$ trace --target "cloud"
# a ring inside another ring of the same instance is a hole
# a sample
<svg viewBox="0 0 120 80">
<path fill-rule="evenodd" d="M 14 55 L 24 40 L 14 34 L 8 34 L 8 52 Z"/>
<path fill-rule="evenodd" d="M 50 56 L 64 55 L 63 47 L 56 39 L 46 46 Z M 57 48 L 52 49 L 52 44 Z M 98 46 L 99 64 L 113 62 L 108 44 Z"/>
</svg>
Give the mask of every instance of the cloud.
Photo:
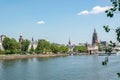
<svg viewBox="0 0 120 80">
<path fill-rule="evenodd" d="M 81 11 L 81 12 L 77 14 L 80 15 L 84 14 L 88 14 L 90 13 L 86 10 L 83 10 L 85 11 Z"/>
<path fill-rule="evenodd" d="M 36 23 L 38 24 L 45 24 L 45 21 L 41 20 Z"/>
<path fill-rule="evenodd" d="M 109 6 L 105 6 L 105 7 L 98 6 L 94 6 L 96 7 L 93 7 L 91 11 L 85 10 L 78 13 L 77 15 L 81 15 L 94 14 L 98 14 L 104 12 L 109 9 L 113 7 Z"/>
</svg>

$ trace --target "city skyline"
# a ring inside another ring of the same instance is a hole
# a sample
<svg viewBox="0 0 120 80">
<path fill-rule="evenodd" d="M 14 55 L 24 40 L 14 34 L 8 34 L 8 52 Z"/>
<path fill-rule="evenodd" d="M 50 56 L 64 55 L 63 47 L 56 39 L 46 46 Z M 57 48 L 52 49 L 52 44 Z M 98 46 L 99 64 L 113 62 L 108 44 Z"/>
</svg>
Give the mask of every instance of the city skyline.
<svg viewBox="0 0 120 80">
<path fill-rule="evenodd" d="M 106 33 L 103 28 L 102 26 L 104 25 L 108 25 L 108 23 L 113 30 L 115 27 L 120 25 L 120 23 L 116 22 L 119 20 L 119 14 L 115 14 L 114 18 L 111 19 L 106 17 L 106 14 L 103 12 L 107 9 L 111 7 L 111 3 L 109 1 L 93 0 L 88 2 L 87 0 L 74 0 L 70 1 L 58 0 L 33 0 L 22 0 L 18 1 L 14 0 L 0 0 L 0 11 L 1 9 L 0 18 L 1 16 L 0 23 L 0 29 L 1 27 L 0 35 L 4 34 L 5 35 L 9 37 L 13 37 L 17 39 L 17 41 L 19 37 L 22 33 L 23 38 L 31 40 L 32 36 L 35 40 L 40 39 L 46 39 L 52 42 L 63 44 L 67 44 L 70 37 L 71 42 L 74 44 L 80 43 L 84 43 L 86 42 L 91 43 L 92 41 L 92 36 L 94 29 L 95 28 L 98 35 L 98 40 L 110 41 L 111 40 L 115 41 L 115 34 L 112 30 L 110 33 Z"/>
<path fill-rule="evenodd" d="M 63 43 L 59 45 L 78 45 L 82 44 L 86 45 L 84 44 L 94 45 L 95 44 L 96 45 L 102 41 L 98 41 L 98 39 L 96 29 L 94 29 L 94 31 L 92 35 L 92 42 L 90 43 L 86 42 L 82 43 L 80 42 L 76 44 L 73 44 L 70 39 L 71 38 L 69 38 L 67 43 L 63 44 Z M 24 38 L 25 41 L 26 37 L 25 39 L 22 35 L 19 35 L 19 39 L 17 39 L 15 40 L 21 43 Z M 10 37 L 3 34 L 1 36 L 0 34 L 1 39 L 0 42 L 2 42 L 5 37 L 13 38 L 15 37 Z M 36 43 L 38 40 L 42 40 L 41 39 L 35 40 L 34 40 L 33 36 L 31 39 L 26 39 L 29 40 L 31 42 L 35 41 Z M 56 43 L 54 44 L 58 44 L 60 43 Z M 53 42 L 51 42 L 51 43 L 55 43 Z M 46 41 L 49 41 L 50 42 L 49 40 Z"/>
</svg>

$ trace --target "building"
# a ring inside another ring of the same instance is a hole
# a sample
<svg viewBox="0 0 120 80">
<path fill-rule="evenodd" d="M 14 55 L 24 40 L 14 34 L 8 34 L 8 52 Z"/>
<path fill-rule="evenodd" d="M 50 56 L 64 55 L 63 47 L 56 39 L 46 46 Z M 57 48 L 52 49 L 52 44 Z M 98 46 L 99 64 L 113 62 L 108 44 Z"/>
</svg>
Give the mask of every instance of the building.
<svg viewBox="0 0 120 80">
<path fill-rule="evenodd" d="M 67 45 L 68 49 L 68 52 L 73 52 L 73 48 L 75 47 L 71 44 L 70 38 Z"/>
<path fill-rule="evenodd" d="M 2 50 L 3 52 L 4 49 L 0 40 L 0 50 Z"/>
<path fill-rule="evenodd" d="M 92 45 L 87 45 L 87 47 L 88 53 L 92 54 L 93 52 L 93 54 L 98 53 L 98 38 L 97 33 L 95 28 L 93 33 L 92 40 Z"/>
<path fill-rule="evenodd" d="M 5 35 L 1 35 L 0 42 L 0 50 L 4 51 L 2 50 L 4 50 L 3 44 L 2 46 L 3 41 L 6 36 Z"/>
<path fill-rule="evenodd" d="M 22 35 L 20 35 L 19 42 L 20 44 L 23 40 Z"/>
<path fill-rule="evenodd" d="M 108 46 L 108 42 L 106 41 L 100 41 L 99 45 L 100 44 L 106 46 Z"/>
<path fill-rule="evenodd" d="M 86 46 L 86 43 L 78 43 L 78 46 Z"/>
<path fill-rule="evenodd" d="M 98 45 L 98 39 L 96 29 L 94 29 L 92 40 L 92 46 L 97 45 Z"/>
<path fill-rule="evenodd" d="M 3 41 L 6 36 L 5 35 L 1 35 L 1 42 L 3 42 Z"/>
<path fill-rule="evenodd" d="M 98 53 L 98 46 L 91 46 L 93 45 L 87 47 L 88 54 L 89 53 L 90 54 L 94 54 Z"/>
<path fill-rule="evenodd" d="M 99 51 L 105 51 L 109 45 L 107 41 L 100 41 L 99 44 Z"/>
<path fill-rule="evenodd" d="M 29 52 L 32 47 L 35 51 L 36 47 L 37 49 L 38 41 L 34 41 L 33 37 L 28 48 L 28 50 Z"/>
</svg>

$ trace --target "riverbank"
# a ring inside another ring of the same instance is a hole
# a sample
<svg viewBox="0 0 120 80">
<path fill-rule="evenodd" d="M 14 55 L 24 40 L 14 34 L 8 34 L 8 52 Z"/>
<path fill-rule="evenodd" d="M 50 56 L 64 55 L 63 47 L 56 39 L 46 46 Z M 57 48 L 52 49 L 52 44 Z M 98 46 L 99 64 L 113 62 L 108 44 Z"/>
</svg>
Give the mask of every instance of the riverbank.
<svg viewBox="0 0 120 80">
<path fill-rule="evenodd" d="M 11 55 L 0 55 L 0 60 L 5 60 L 14 59 L 18 59 L 31 58 L 38 58 L 51 57 L 55 57 L 64 56 L 68 56 L 68 54 L 64 54 L 60 53 L 58 54 L 38 54 L 32 55 L 34 54 L 26 55 L 21 55 L 17 54 Z"/>
</svg>

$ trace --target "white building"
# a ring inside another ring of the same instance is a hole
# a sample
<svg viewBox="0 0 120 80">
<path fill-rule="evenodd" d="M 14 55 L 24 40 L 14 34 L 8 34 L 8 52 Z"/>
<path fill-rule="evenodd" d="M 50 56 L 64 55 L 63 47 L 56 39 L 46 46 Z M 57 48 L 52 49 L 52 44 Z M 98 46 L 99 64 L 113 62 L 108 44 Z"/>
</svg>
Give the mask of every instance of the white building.
<svg viewBox="0 0 120 80">
<path fill-rule="evenodd" d="M 0 50 L 4 50 L 4 49 L 1 42 L 0 43 Z"/>
<path fill-rule="evenodd" d="M 88 46 L 87 49 L 90 54 L 93 53 L 98 53 L 98 46 L 94 45 L 96 46 Z"/>
<path fill-rule="evenodd" d="M 30 43 L 29 48 L 28 46 L 28 50 L 29 52 L 32 47 L 33 47 L 34 51 L 37 47 L 38 43 L 38 41 L 34 41 L 33 37 L 32 40 Z"/>
<path fill-rule="evenodd" d="M 0 50 L 4 50 L 2 43 L 5 37 L 5 35 L 1 35 L 0 42 Z"/>
</svg>

